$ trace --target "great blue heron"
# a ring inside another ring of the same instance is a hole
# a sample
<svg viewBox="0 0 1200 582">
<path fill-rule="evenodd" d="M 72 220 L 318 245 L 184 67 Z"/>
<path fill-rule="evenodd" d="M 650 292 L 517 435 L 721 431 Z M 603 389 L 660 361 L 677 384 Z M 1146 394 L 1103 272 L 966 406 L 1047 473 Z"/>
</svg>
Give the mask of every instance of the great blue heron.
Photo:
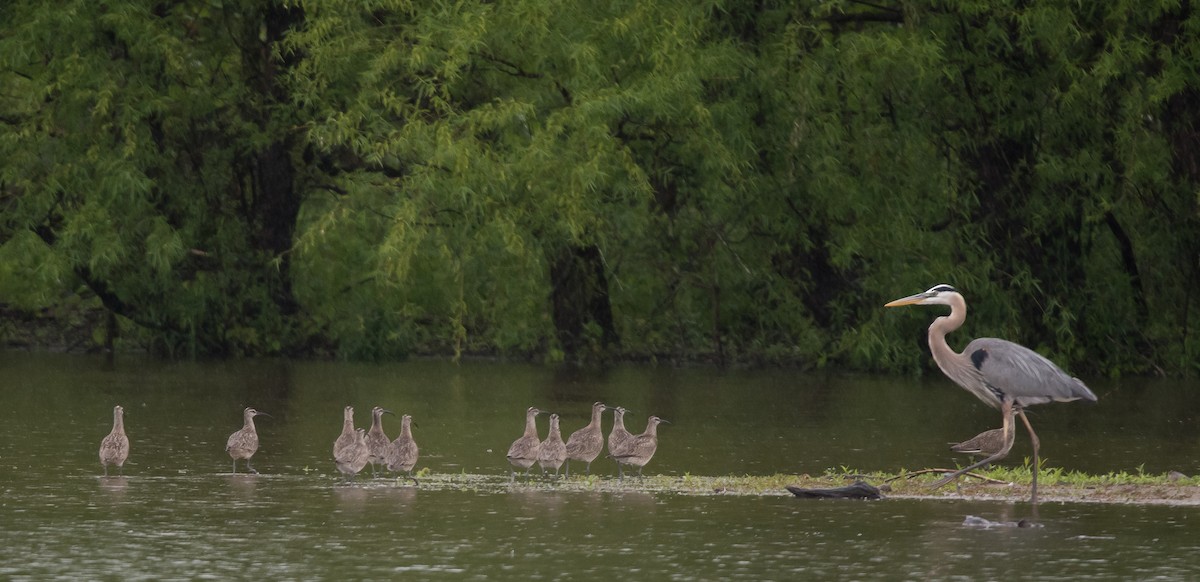
<svg viewBox="0 0 1200 582">
<path fill-rule="evenodd" d="M 948 305 L 951 309 L 950 315 L 937 317 L 928 329 L 928 340 L 932 355 L 939 368 L 952 380 L 990 406 L 1001 410 L 1007 419 L 1013 408 L 1029 432 L 1033 450 L 1031 502 L 1037 503 L 1037 483 L 1039 440 L 1023 411 L 1027 406 L 1054 401 L 1067 402 L 1081 399 L 1094 402 L 1098 399 L 1083 382 L 1067 374 L 1051 361 L 1030 349 L 1009 341 L 993 338 L 979 338 L 970 342 L 962 353 L 957 353 L 950 348 L 945 339 L 946 334 L 960 328 L 966 317 L 965 299 L 952 286 L 940 284 L 926 291 L 886 303 L 886 307 L 913 305 Z M 936 488 L 957 478 L 963 473 L 1004 458 L 1009 452 L 1007 447 L 994 454 L 935 483 Z"/>
</svg>

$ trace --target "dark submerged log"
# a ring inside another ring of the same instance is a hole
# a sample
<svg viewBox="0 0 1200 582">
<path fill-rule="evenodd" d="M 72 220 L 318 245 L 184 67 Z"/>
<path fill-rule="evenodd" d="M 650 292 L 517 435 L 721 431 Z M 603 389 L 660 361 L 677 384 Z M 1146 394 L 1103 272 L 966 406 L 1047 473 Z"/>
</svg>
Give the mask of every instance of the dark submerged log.
<svg viewBox="0 0 1200 582">
<path fill-rule="evenodd" d="M 788 486 L 785 488 L 799 498 L 810 498 L 867 499 L 881 499 L 882 497 L 879 489 L 863 481 L 856 481 L 854 484 L 838 488 L 816 489 L 807 489 L 794 486 Z"/>
</svg>

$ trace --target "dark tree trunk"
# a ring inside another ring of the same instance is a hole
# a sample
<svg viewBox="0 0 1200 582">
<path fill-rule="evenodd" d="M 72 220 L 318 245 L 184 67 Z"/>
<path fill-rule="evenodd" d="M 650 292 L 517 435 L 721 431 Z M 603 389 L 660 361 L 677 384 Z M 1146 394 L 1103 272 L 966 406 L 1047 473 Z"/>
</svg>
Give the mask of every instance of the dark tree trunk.
<svg viewBox="0 0 1200 582">
<path fill-rule="evenodd" d="M 273 105 L 288 103 L 289 95 L 280 81 L 280 73 L 296 63 L 296 55 L 287 55 L 280 61 L 273 57 L 273 45 L 282 41 L 287 31 L 300 25 L 304 15 L 299 8 L 288 8 L 270 2 L 264 9 L 263 19 L 265 34 L 262 42 L 247 52 L 246 57 L 255 77 L 252 82 L 259 90 L 268 106 L 255 113 L 262 129 L 279 134 L 274 141 L 255 154 L 253 161 L 252 178 L 254 193 L 247 218 L 252 231 L 251 244 L 269 261 L 278 261 L 275 268 L 266 269 L 264 276 L 271 300 L 282 316 L 293 316 L 299 308 L 293 293 L 290 270 L 290 254 L 302 199 L 296 183 L 296 167 L 293 158 L 294 139 L 285 129 L 289 124 L 272 118 L 272 112 L 281 110 Z"/>
<path fill-rule="evenodd" d="M 595 245 L 568 247 L 552 260 L 550 268 L 552 311 L 558 340 L 567 356 L 573 356 L 590 347 L 598 340 L 601 346 L 606 348 L 620 343 L 613 320 L 606 275 L 600 251 Z M 599 329 L 600 337 L 590 337 L 587 330 L 591 324 Z"/>
</svg>

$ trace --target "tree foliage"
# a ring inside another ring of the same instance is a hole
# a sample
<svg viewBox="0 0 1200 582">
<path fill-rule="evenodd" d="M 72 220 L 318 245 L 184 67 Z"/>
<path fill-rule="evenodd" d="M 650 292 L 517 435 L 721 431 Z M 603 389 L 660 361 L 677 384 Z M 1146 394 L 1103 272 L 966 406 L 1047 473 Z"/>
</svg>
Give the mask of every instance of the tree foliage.
<svg viewBox="0 0 1200 582">
<path fill-rule="evenodd" d="M 962 289 L 973 308 L 963 338 L 991 334 L 1025 343 L 1084 373 L 1190 372 L 1197 350 L 1190 333 L 1200 257 L 1196 15 L 1189 3 L 980 2 L 955 0 L 927 3 L 686 1 L 597 3 L 289 0 L 248 7 L 217 2 L 73 1 L 54 7 L 18 0 L 0 6 L 0 300 L 20 309 L 52 308 L 69 295 L 90 298 L 117 317 L 126 340 L 173 353 L 253 354 L 330 352 L 344 357 L 395 358 L 412 352 L 509 354 L 545 358 L 666 357 L 916 371 L 928 363 L 919 348 L 929 316 L 886 312 L 881 303 L 946 281 Z"/>
</svg>

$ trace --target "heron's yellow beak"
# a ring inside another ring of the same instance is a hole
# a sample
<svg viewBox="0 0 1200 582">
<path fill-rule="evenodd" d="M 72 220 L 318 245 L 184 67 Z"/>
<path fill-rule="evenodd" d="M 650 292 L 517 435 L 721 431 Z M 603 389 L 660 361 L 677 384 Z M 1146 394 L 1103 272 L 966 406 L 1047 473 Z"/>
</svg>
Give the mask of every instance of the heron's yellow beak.
<svg viewBox="0 0 1200 582">
<path fill-rule="evenodd" d="M 923 292 L 899 299 L 894 300 L 886 304 L 885 307 L 897 307 L 918 304 L 929 296 L 928 293 Z"/>
</svg>

